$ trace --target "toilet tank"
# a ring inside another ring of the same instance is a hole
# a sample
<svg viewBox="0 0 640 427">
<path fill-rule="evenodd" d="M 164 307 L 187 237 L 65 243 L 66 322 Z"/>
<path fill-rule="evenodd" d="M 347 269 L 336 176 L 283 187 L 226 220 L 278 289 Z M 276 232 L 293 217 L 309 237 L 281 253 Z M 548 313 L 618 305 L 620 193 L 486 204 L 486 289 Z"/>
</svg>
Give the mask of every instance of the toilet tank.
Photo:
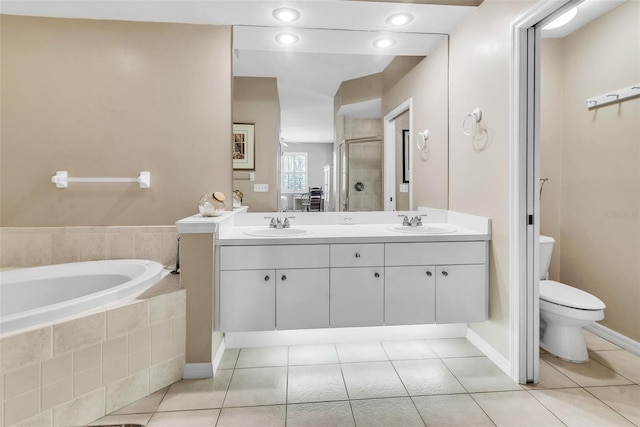
<svg viewBox="0 0 640 427">
<path fill-rule="evenodd" d="M 552 237 L 540 235 L 540 241 L 539 239 L 540 247 L 539 251 L 540 261 L 539 265 L 540 279 L 542 280 L 547 278 L 547 273 L 549 268 L 552 255 L 553 247 L 555 241 Z"/>
</svg>

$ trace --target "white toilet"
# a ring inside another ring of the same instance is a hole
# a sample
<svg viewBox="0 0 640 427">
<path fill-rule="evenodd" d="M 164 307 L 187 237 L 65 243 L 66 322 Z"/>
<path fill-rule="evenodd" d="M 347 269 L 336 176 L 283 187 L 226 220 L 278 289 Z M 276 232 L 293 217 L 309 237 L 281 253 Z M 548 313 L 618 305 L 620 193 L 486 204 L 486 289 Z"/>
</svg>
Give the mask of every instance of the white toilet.
<svg viewBox="0 0 640 427">
<path fill-rule="evenodd" d="M 540 347 L 552 354 L 565 360 L 573 362 L 587 362 L 589 358 L 583 333 L 582 327 L 604 318 L 604 312 L 605 304 L 598 298 L 586 292 L 552 280 L 546 280 L 552 254 L 554 242 L 553 238 L 540 235 L 540 280 L 539 292 L 540 302 Z"/>
</svg>

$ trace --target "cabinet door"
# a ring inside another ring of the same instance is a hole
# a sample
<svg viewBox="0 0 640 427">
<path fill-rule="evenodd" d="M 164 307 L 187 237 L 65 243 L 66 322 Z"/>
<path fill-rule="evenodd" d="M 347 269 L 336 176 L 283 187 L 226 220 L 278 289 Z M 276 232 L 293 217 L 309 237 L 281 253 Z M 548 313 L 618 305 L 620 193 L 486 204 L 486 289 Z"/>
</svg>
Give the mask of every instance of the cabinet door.
<svg viewBox="0 0 640 427">
<path fill-rule="evenodd" d="M 385 272 L 385 325 L 431 324 L 435 322 L 435 294 L 436 268 L 432 266 L 410 266 L 408 267 L 386 267 Z"/>
<path fill-rule="evenodd" d="M 277 330 L 295 329 L 328 328 L 329 324 L 329 269 L 308 269 L 276 270 L 276 326 Z"/>
<path fill-rule="evenodd" d="M 436 323 L 461 323 L 482 321 L 488 318 L 488 288 L 486 269 L 486 265 L 453 265 L 449 266 L 437 266 L 436 271 Z"/>
<path fill-rule="evenodd" d="M 371 267 L 369 268 L 331 268 L 330 319 L 331 327 L 381 326 L 384 320 L 384 267 Z"/>
<path fill-rule="evenodd" d="M 245 271 L 221 271 L 220 276 L 220 330 L 224 332 L 275 330 L 275 287 L 276 279 L 274 270 L 247 270 Z"/>
</svg>

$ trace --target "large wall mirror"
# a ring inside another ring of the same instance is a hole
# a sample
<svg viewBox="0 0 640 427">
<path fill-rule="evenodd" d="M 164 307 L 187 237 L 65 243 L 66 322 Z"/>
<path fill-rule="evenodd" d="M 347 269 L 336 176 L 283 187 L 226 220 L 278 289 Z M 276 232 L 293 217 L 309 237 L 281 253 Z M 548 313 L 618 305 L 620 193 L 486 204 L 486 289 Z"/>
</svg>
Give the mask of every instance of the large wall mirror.
<svg viewBox="0 0 640 427">
<path fill-rule="evenodd" d="M 390 33 L 297 28 L 293 31 L 275 27 L 237 26 L 233 28 L 234 124 L 255 124 L 255 170 L 234 170 L 234 189 L 240 190 L 250 211 L 366 211 L 415 209 L 419 206 L 447 209 L 448 169 L 448 119 L 447 115 L 448 53 L 448 37 L 442 34 Z M 426 141 L 418 135 L 427 129 L 429 137 Z"/>
</svg>

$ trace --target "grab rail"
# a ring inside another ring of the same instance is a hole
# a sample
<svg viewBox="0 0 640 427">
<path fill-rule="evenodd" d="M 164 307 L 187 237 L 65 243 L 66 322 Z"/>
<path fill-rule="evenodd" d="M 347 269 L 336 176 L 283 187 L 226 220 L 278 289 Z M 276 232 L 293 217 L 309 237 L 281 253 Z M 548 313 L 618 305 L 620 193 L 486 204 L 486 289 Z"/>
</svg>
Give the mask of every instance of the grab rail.
<svg viewBox="0 0 640 427">
<path fill-rule="evenodd" d="M 51 182 L 55 184 L 57 188 L 67 188 L 69 182 L 100 183 L 113 183 L 132 182 L 139 183 L 142 189 L 150 188 L 150 172 L 146 171 L 142 171 L 139 176 L 135 178 L 103 177 L 68 177 L 67 171 L 57 171 L 55 175 L 51 178 Z"/>
</svg>

